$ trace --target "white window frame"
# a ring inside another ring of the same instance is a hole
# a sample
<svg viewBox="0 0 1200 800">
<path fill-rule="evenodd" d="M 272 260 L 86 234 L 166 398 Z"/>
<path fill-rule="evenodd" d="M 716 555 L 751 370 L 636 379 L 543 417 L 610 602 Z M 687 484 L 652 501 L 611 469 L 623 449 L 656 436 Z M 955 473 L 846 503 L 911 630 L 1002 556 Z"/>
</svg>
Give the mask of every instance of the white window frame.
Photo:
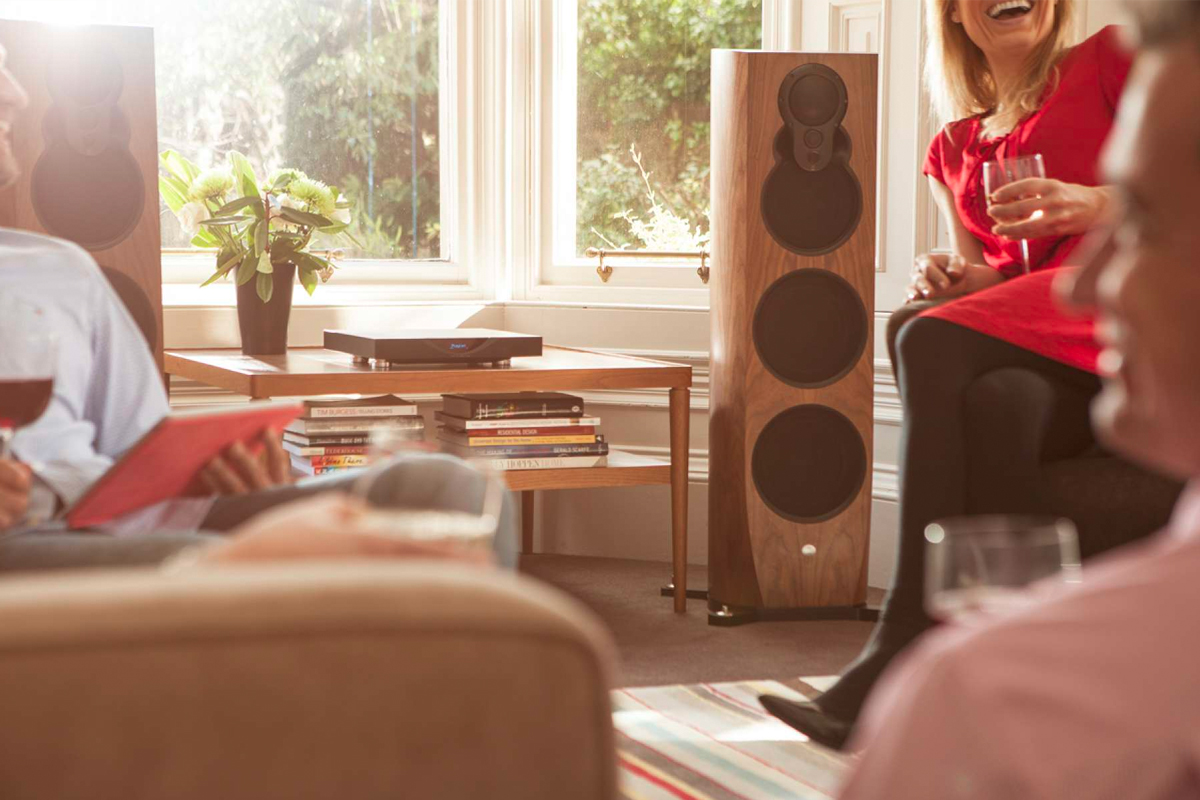
<svg viewBox="0 0 1200 800">
<path fill-rule="evenodd" d="M 492 228 L 484 195 L 478 189 L 495 181 L 502 172 L 482 157 L 480 127 L 486 120 L 487 99 L 474 88 L 480 86 L 480 78 L 492 74 L 497 48 L 484 40 L 494 10 L 473 0 L 441 0 L 439 10 L 439 68 L 440 204 L 444 259 L 357 259 L 342 261 L 337 275 L 309 298 L 298 285 L 294 293 L 297 304 L 344 305 L 492 299 L 495 295 L 495 260 L 478 233 Z M 213 255 L 207 252 L 194 254 L 175 251 L 162 254 L 165 305 L 204 306 L 232 305 L 236 302 L 234 286 L 222 282 L 200 289 L 199 284 L 213 272 Z"/>
<path fill-rule="evenodd" d="M 514 52 L 510 67 L 513 72 L 513 108 L 514 189 L 511 200 L 517 207 L 528 207 L 527 224 L 512 233 L 519 244 L 513 284 L 514 299 L 527 301 L 707 308 L 709 292 L 697 273 L 700 262 L 620 258 L 609 263 L 614 268 L 607 282 L 600 280 L 595 259 L 578 258 L 572 253 L 556 252 L 556 227 L 574 226 L 577 118 L 574 81 L 577 74 L 577 0 L 511 0 Z M 800 0 L 763 0 L 763 49 L 793 49 L 799 46 Z"/>
</svg>

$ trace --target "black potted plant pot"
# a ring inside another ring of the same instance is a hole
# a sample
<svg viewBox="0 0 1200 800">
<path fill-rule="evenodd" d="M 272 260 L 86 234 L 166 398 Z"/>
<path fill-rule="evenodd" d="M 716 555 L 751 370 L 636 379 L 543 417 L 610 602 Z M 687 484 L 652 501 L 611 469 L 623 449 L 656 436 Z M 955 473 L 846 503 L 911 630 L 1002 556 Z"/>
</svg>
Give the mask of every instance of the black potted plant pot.
<svg viewBox="0 0 1200 800">
<path fill-rule="evenodd" d="M 285 354 L 287 347 L 287 336 L 296 270 L 295 264 L 273 264 L 273 287 L 270 301 L 264 303 L 258 295 L 255 278 L 237 287 L 237 307 L 243 354 L 253 356 Z"/>
</svg>

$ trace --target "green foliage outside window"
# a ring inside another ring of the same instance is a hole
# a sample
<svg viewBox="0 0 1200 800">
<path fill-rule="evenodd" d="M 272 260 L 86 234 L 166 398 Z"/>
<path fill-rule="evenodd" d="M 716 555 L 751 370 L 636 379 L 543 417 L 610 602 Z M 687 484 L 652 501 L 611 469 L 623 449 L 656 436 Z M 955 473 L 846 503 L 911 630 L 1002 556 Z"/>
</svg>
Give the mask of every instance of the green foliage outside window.
<svg viewBox="0 0 1200 800">
<path fill-rule="evenodd" d="M 758 48 L 761 42 L 762 0 L 578 0 L 578 94 L 577 251 L 580 255 L 589 246 L 637 249 L 686 248 L 707 238 L 709 197 L 710 51 L 715 48 Z"/>
<path fill-rule="evenodd" d="M 438 104 L 438 0 L 174 0 L 157 14 L 156 47 L 161 149 L 177 150 L 205 168 L 222 164 L 230 151 L 243 152 L 261 175 L 285 164 L 325 178 L 344 192 L 357 211 L 350 232 L 363 247 L 347 249 L 348 257 L 435 258 L 440 256 L 440 198 Z M 163 228 L 165 247 L 188 245 L 172 217 Z"/>
</svg>

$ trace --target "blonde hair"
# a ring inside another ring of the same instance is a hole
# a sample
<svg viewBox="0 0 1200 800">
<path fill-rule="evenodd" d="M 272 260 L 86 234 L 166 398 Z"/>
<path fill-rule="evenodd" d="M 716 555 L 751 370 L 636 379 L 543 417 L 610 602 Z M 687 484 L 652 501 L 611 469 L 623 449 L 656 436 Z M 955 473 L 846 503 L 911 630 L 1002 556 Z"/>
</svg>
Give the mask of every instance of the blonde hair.
<svg viewBox="0 0 1200 800">
<path fill-rule="evenodd" d="M 983 53 L 971 40 L 962 25 L 953 21 L 951 15 L 955 7 L 955 0 L 926 0 L 926 27 L 928 42 L 925 58 L 925 82 L 930 95 L 933 111 L 940 125 L 975 115 L 985 114 L 983 133 L 989 136 L 1009 131 L 1023 118 L 1038 108 L 1047 86 L 1057 79 L 1057 64 L 1070 46 L 1076 0 L 1057 0 L 1052 31 L 1030 56 L 1022 81 L 1002 99 Z"/>
</svg>

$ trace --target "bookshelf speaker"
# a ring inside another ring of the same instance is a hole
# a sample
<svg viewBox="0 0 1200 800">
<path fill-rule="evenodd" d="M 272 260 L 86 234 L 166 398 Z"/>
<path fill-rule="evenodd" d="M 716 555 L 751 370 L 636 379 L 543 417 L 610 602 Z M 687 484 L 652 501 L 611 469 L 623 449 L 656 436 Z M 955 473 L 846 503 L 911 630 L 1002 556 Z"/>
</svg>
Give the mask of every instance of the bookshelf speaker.
<svg viewBox="0 0 1200 800">
<path fill-rule="evenodd" d="M 13 131 L 14 152 L 24 172 L 14 187 L 0 193 L 0 226 L 40 232 L 75 242 L 92 254 L 144 333 L 161 367 L 162 339 L 161 246 L 157 182 L 157 140 L 153 34 L 149 28 L 102 26 L 65 27 L 38 23 L 0 20 L 0 42 L 8 51 L 8 68 L 30 96 L 30 107 L 16 119 Z"/>
<path fill-rule="evenodd" d="M 874 292 L 877 59 L 876 55 L 712 51 L 712 308 L 709 518 L 709 620 L 722 625 L 763 618 L 857 616 L 865 603 L 871 488 L 873 385 L 872 349 Z"/>
</svg>

